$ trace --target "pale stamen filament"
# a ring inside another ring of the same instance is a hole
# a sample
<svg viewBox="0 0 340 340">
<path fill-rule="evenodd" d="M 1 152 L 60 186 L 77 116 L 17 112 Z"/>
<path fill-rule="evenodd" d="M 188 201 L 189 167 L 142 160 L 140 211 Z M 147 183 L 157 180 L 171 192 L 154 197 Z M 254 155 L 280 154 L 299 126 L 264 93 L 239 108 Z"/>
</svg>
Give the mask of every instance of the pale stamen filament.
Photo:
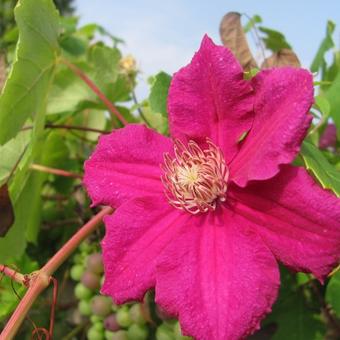
<svg viewBox="0 0 340 340">
<path fill-rule="evenodd" d="M 203 150 L 197 143 L 191 140 L 186 147 L 180 140 L 175 140 L 174 145 L 174 155 L 173 159 L 168 153 L 164 154 L 164 164 L 161 166 L 164 173 L 161 179 L 165 189 L 166 196 L 170 204 L 176 208 L 183 210 L 193 214 L 215 210 L 218 201 L 226 201 L 227 183 L 229 175 L 229 170 L 225 162 L 222 152 L 211 140 L 207 139 L 208 148 Z"/>
</svg>

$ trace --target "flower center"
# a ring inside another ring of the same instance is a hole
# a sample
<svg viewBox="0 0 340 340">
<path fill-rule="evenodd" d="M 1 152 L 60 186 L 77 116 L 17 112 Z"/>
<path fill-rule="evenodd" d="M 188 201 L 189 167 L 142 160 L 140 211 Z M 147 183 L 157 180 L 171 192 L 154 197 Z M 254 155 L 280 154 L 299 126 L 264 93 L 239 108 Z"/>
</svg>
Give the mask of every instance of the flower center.
<svg viewBox="0 0 340 340">
<path fill-rule="evenodd" d="M 215 210 L 218 201 L 226 201 L 227 182 L 229 175 L 229 170 L 225 162 L 222 152 L 211 140 L 207 139 L 208 148 L 203 150 L 191 139 L 186 147 L 179 139 L 174 141 L 174 150 L 175 156 L 173 159 L 168 153 L 164 154 L 164 163 L 161 167 L 165 174 L 161 178 L 166 190 L 164 190 L 170 204 L 176 208 L 183 210 L 193 214 Z"/>
</svg>

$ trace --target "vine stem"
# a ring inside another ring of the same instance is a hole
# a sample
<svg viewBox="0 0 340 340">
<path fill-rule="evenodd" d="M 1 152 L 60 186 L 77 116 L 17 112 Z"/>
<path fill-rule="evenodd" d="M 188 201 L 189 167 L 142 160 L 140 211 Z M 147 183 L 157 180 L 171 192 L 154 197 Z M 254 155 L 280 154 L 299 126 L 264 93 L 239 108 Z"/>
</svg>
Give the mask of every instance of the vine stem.
<svg viewBox="0 0 340 340">
<path fill-rule="evenodd" d="M 65 59 L 61 59 L 62 64 L 63 63 L 73 71 L 77 76 L 83 80 L 98 97 L 106 106 L 112 114 L 114 114 L 118 119 L 124 126 L 128 124 L 128 123 L 122 115 L 112 103 L 105 95 L 94 83 L 82 70 L 72 63 Z"/>
<path fill-rule="evenodd" d="M 20 302 L 0 335 L 0 340 L 12 340 L 25 318 L 28 312 L 37 298 L 45 288 L 47 288 L 51 280 L 51 276 L 60 266 L 75 250 L 82 241 L 96 229 L 101 222 L 104 216 L 112 213 L 113 209 L 110 207 L 105 207 L 89 221 L 77 232 L 73 236 L 43 267 L 38 271 L 31 274 L 31 279 L 29 282 L 29 287 L 26 293 Z"/>
<path fill-rule="evenodd" d="M 0 265 L 0 272 L 9 277 L 14 281 L 21 284 L 26 286 L 27 278 L 27 276 L 22 274 L 11 268 L 5 265 L 1 264 Z"/>
<path fill-rule="evenodd" d="M 79 178 L 82 179 L 82 175 L 80 175 L 80 174 L 67 171 L 61 169 L 53 168 L 45 166 L 38 164 L 31 164 L 30 167 L 31 170 L 34 170 L 51 174 L 67 177 Z"/>
</svg>

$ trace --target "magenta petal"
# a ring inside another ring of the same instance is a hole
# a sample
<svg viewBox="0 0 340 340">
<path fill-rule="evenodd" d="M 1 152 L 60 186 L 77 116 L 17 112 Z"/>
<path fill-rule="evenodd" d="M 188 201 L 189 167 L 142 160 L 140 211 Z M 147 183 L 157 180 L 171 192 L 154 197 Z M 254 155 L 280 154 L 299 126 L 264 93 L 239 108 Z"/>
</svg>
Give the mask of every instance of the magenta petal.
<svg viewBox="0 0 340 340">
<path fill-rule="evenodd" d="M 234 211 L 244 217 L 262 237 L 264 241 L 278 259 L 286 265 L 297 271 L 311 272 L 320 279 L 324 278 L 340 260 L 340 201 L 331 192 L 321 189 L 306 172 L 304 169 L 285 165 L 277 176 L 267 181 L 249 184 L 246 188 L 242 189 L 236 187 L 230 188 L 230 199 L 237 200 L 233 204 Z"/>
<path fill-rule="evenodd" d="M 253 119 L 253 97 L 250 83 L 244 80 L 242 68 L 231 52 L 224 47 L 215 45 L 206 35 L 199 50 L 195 55 L 189 65 L 183 68 L 174 75 L 169 91 L 168 106 L 171 133 L 173 137 L 184 140 L 191 139 L 201 142 L 210 137 L 224 151 L 227 162 L 232 158 L 238 149 L 238 141 L 242 134 L 250 129 Z"/>
<path fill-rule="evenodd" d="M 171 140 L 144 126 L 134 124 L 115 131 L 110 134 L 101 137 L 97 146 L 90 159 L 85 162 L 85 168 L 84 183 L 91 198 L 94 205 L 101 204 L 109 205 L 115 207 L 128 200 L 133 197 L 144 196 L 148 194 L 161 194 L 164 190 L 160 179 L 161 173 L 160 164 L 163 163 L 163 153 L 172 151 L 172 142 Z"/>
<path fill-rule="evenodd" d="M 105 281 L 102 289 L 102 293 L 112 296 L 116 303 L 121 303 L 131 300 L 138 300 L 142 299 L 146 291 L 155 285 L 155 268 L 158 257 L 171 240 L 176 238 L 181 229 L 185 228 L 186 220 L 191 217 L 170 206 L 163 196 L 148 197 L 132 200 L 120 206 L 114 214 L 105 218 L 106 234 L 102 244 L 105 273 Z"/>
<path fill-rule="evenodd" d="M 231 212 L 225 209 L 217 214 L 210 214 L 197 220 L 198 224 L 187 226 L 185 233 L 181 234 L 163 253 L 157 268 L 156 301 L 166 311 L 179 317 L 180 323 L 184 334 L 192 336 L 199 340 L 241 339 L 258 328 L 260 320 L 270 311 L 272 305 L 276 298 L 279 284 L 279 277 L 278 268 L 275 258 L 259 237 L 248 229 L 246 224 L 240 225 Z"/>
<path fill-rule="evenodd" d="M 290 164 L 299 151 L 300 145 L 306 134 L 312 118 L 308 113 L 313 101 L 313 82 L 312 75 L 307 70 L 292 68 L 280 68 L 261 71 L 254 79 L 253 83 L 255 90 L 255 117 L 253 126 L 245 140 L 240 151 L 231 164 L 231 179 L 243 188 L 249 180 L 261 180 L 270 178 L 279 172 L 279 164 Z"/>
</svg>

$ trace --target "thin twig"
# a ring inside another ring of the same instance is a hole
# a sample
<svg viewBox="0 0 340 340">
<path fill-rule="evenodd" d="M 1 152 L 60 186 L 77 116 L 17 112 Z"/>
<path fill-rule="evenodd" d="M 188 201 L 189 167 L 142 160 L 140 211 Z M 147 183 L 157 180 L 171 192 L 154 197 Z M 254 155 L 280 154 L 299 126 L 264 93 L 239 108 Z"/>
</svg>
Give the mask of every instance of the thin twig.
<svg viewBox="0 0 340 340">
<path fill-rule="evenodd" d="M 145 116 L 142 110 L 140 109 L 138 101 L 134 90 L 132 90 L 132 97 L 134 102 L 137 107 L 137 110 L 140 116 L 149 127 L 151 127 L 151 125 L 147 118 Z"/>
<path fill-rule="evenodd" d="M 113 113 L 124 126 L 128 124 L 128 123 L 122 115 L 112 103 L 105 95 L 94 83 L 82 70 L 75 65 L 65 59 L 62 59 L 61 62 L 63 63 L 68 67 L 80 78 L 85 82 L 98 97 L 106 106 L 109 110 L 112 114 Z"/>
<path fill-rule="evenodd" d="M 60 169 L 53 168 L 45 166 L 38 164 L 31 164 L 30 167 L 31 170 L 34 170 L 51 174 L 67 177 L 79 178 L 82 179 L 82 175 L 80 175 L 80 174 L 67 171 Z"/>
<path fill-rule="evenodd" d="M 20 155 L 16 162 L 12 168 L 9 175 L 8 176 L 6 180 L 5 184 L 8 184 L 18 166 L 24 155 L 28 147 L 28 144 L 27 144 Z"/>
<path fill-rule="evenodd" d="M 110 133 L 110 132 L 103 130 L 87 127 L 82 126 L 78 126 L 63 124 L 58 124 L 46 123 L 45 126 L 45 128 L 54 129 L 59 129 L 76 130 L 88 132 L 93 132 L 101 134 L 106 134 Z M 21 131 L 23 131 L 33 129 L 33 126 L 26 126 L 21 129 Z"/>
</svg>

